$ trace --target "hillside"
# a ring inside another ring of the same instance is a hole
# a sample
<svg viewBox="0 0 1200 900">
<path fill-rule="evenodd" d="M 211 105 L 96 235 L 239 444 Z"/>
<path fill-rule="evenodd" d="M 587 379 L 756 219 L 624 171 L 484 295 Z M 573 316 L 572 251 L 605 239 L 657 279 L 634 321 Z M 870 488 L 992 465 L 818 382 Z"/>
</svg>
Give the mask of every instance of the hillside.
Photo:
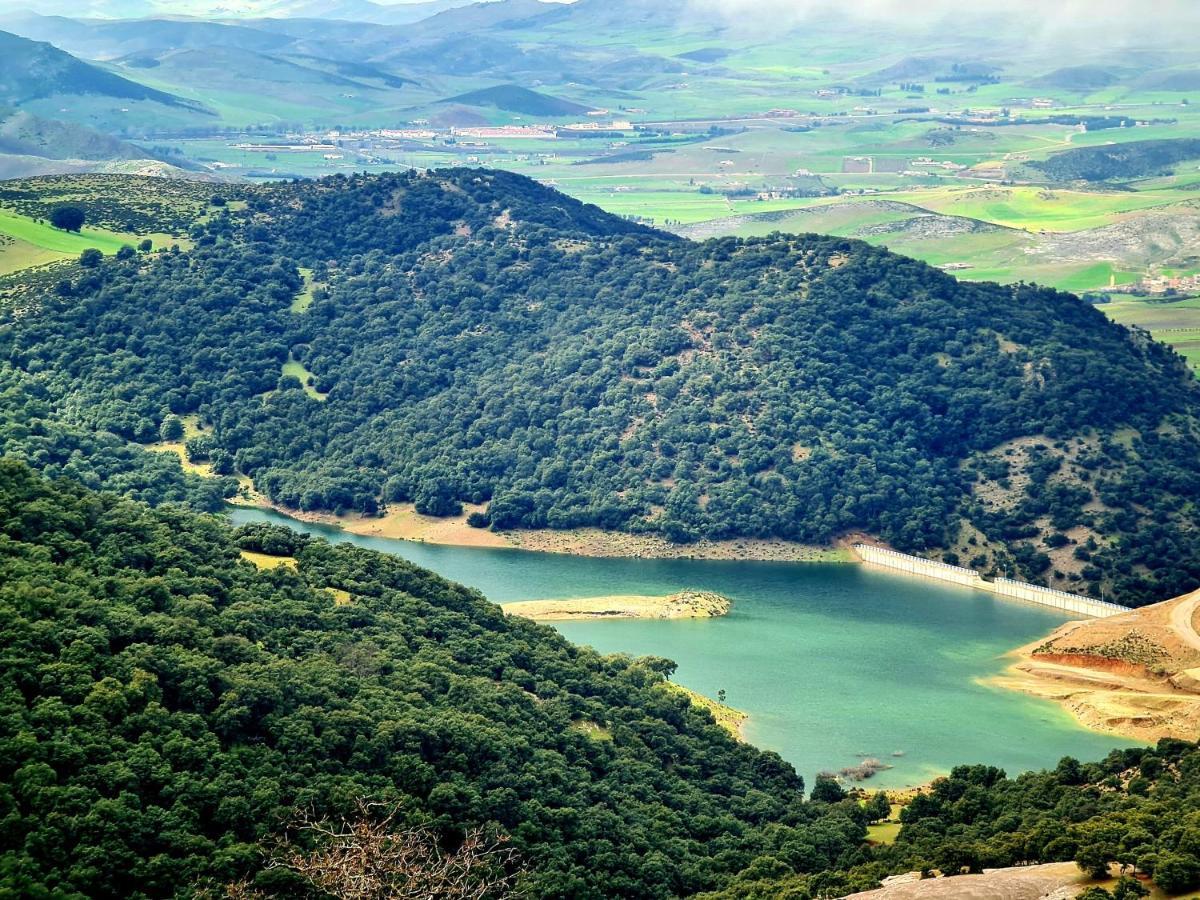
<svg viewBox="0 0 1200 900">
<path fill-rule="evenodd" d="M 0 30 L 0 102 L 17 105 L 30 101 L 64 95 L 95 95 L 132 101 L 147 100 L 170 106 L 179 105 L 184 102 L 171 95 L 136 83 L 79 60 L 51 45 L 32 41 Z"/>
<path fill-rule="evenodd" d="M 1186 160 L 1200 158 L 1200 139 L 1178 139 L 1129 142 L 1110 146 L 1082 147 L 1055 154 L 1045 161 L 1029 164 L 1056 181 L 1084 180 L 1088 181 L 1127 180 L 1171 173 L 1177 164 Z"/>
<path fill-rule="evenodd" d="M 590 108 L 586 106 L 530 90 L 517 85 L 508 84 L 474 91 L 448 98 L 440 102 L 472 106 L 485 106 L 494 107 L 505 111 L 537 116 L 584 115 Z"/>
<path fill-rule="evenodd" d="M 417 512 L 451 516 L 466 502 L 487 505 L 472 524 L 503 529 L 596 527 L 655 534 L 684 543 L 700 538 L 773 537 L 821 545 L 863 531 L 901 548 L 1138 605 L 1190 590 L 1200 581 L 1200 537 L 1186 501 L 1198 484 L 1200 389 L 1176 353 L 1105 319 L 1095 308 L 1050 289 L 962 283 L 930 267 L 855 241 L 810 236 L 687 242 L 641 228 L 512 174 L 451 170 L 246 189 L 250 207 L 199 223 L 195 250 L 105 263 L 20 295 L 38 315 L 7 315 L 0 333 L 0 361 L 36 380 L 74 425 L 153 442 L 166 415 L 194 414 L 212 426 L 211 446 L 194 448 L 220 472 L 243 474 L 278 505 L 306 510 L 375 512 L 388 503 L 415 502 Z M 313 270 L 312 305 L 291 311 L 303 284 L 297 265 Z"/>
<path fill-rule="evenodd" d="M 1058 702 L 1089 727 L 1150 741 L 1166 737 L 1189 738 L 1200 730 L 1200 639 L 1196 627 L 1196 609 L 1200 591 L 1104 620 L 1066 623 L 1045 639 L 1016 652 L 1017 661 L 997 683 Z"/>
<path fill-rule="evenodd" d="M 1091 64 L 1071 66 L 1060 68 L 1032 80 L 1029 85 L 1039 88 L 1057 88 L 1085 93 L 1100 90 L 1115 84 L 1136 71 L 1119 66 Z"/>
<path fill-rule="evenodd" d="M 449 843 L 477 824 L 510 837 L 526 873 L 521 896 L 664 898 L 720 888 L 774 842 L 804 856 L 788 872 L 833 869 L 856 860 L 865 832 L 858 804 L 804 803 L 802 781 L 782 759 L 733 740 L 706 711 L 663 684 L 667 661 L 599 656 L 398 558 L 307 539 L 270 527 L 233 532 L 214 520 L 44 481 L 10 460 L 0 467 L 0 608 L 5 621 L 4 714 L 0 719 L 6 838 L 0 890 L 13 896 L 165 897 L 250 876 L 263 889 L 308 897 L 264 864 L 270 838 L 304 807 L 320 814 L 351 813 L 356 798 L 398 806 L 407 825 L 427 825 Z M 238 558 L 241 551 L 288 556 L 295 564 L 263 570 Z"/>
<path fill-rule="evenodd" d="M 502 861 L 522 897 L 735 898 L 836 896 L 870 888 L 891 873 L 936 868 L 947 875 L 1032 863 L 1072 861 L 1089 874 L 1114 862 L 1136 866 L 1171 894 L 1200 885 L 1200 861 L 1191 820 L 1199 790 L 1200 750 L 1183 740 L 1114 752 L 1097 764 L 1064 758 L 1055 770 L 1008 778 L 994 767 L 962 765 L 907 802 L 895 842 L 869 846 L 867 824 L 889 813 L 882 793 L 866 804 L 820 776 L 806 803 L 801 780 L 783 760 L 735 740 L 687 690 L 665 682 L 674 665 L 665 659 L 597 655 L 399 558 L 260 525 L 231 530 L 216 519 L 49 482 L 7 458 L 0 465 L 0 611 L 5 624 L 0 769 L 8 841 L 0 856 L 0 891 L 16 896 L 162 897 L 231 891 L 237 896 L 312 896 L 311 885 L 287 863 L 288 829 L 301 819 L 396 810 L 397 826 L 420 829 L 451 852 L 476 827 L 516 853 Z"/>
</svg>

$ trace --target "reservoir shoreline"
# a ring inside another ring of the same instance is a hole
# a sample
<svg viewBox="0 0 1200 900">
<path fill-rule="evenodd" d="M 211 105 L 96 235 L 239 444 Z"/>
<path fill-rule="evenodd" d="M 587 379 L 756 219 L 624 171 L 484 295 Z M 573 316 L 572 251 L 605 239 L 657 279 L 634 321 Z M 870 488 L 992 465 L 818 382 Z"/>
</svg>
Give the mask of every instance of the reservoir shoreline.
<svg viewBox="0 0 1200 900">
<path fill-rule="evenodd" d="M 1087 730 L 1054 703 L 982 683 L 1004 671 L 1004 654 L 1045 634 L 1065 620 L 1057 611 L 859 565 L 721 560 L 601 557 L 558 553 L 512 553 L 513 546 L 476 547 L 358 534 L 332 523 L 298 521 L 280 512 L 246 505 L 230 509 L 234 523 L 270 521 L 335 541 L 392 553 L 477 590 L 499 605 L 542 598 L 663 597 L 689 587 L 731 599 L 729 614 L 714 618 L 591 618 L 547 622 L 575 645 L 593 647 L 598 653 L 665 657 L 679 664 L 674 680 L 750 714 L 739 729 L 751 744 L 780 753 L 805 776 L 857 766 L 867 757 L 893 763 L 861 786 L 893 790 L 922 785 L 965 760 L 996 765 L 1013 772 L 1050 766 L 1064 755 L 1098 759 L 1123 741 Z"/>
<path fill-rule="evenodd" d="M 259 494 L 248 498 L 229 501 L 233 507 L 264 509 L 302 522 L 338 528 L 350 534 L 456 547 L 510 549 L 599 558 L 721 560 L 794 562 L 857 563 L 858 559 L 847 546 L 817 546 L 776 539 L 741 538 L 716 541 L 704 539 L 688 544 L 677 544 L 657 535 L 606 531 L 594 528 L 495 531 L 467 525 L 467 515 L 482 508 L 467 506 L 459 516 L 437 518 L 416 513 L 413 504 L 393 504 L 384 516 L 366 516 L 358 513 L 338 516 L 331 513 L 299 510 L 271 503 Z"/>
</svg>

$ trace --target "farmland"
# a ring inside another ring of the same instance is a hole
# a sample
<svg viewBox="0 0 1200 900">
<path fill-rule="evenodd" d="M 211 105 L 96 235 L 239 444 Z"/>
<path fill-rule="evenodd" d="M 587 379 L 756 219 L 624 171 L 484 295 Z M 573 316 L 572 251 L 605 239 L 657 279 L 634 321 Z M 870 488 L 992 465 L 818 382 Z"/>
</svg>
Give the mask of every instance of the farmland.
<svg viewBox="0 0 1200 900">
<path fill-rule="evenodd" d="M 5 274 L 25 268 L 79 255 L 85 249 L 93 247 L 105 253 L 112 253 L 129 241 L 128 237 L 98 229 L 86 228 L 79 234 L 70 233 L 53 228 L 49 225 L 0 208 L 0 274 Z"/>
<path fill-rule="evenodd" d="M 254 38 L 264 46 L 287 48 L 264 55 L 246 46 L 152 47 L 132 57 L 121 45 L 103 49 L 112 73 L 192 103 L 186 130 L 160 117 L 151 141 L 160 157 L 196 167 L 215 179 L 260 182 L 401 169 L 477 166 L 517 171 L 616 214 L 698 238 L 808 230 L 858 238 L 925 260 L 967 280 L 1034 281 L 1077 292 L 1097 291 L 1200 263 L 1200 163 L 1180 140 L 1200 132 L 1200 108 L 1190 102 L 1200 64 L 1195 48 L 1156 35 L 1152 47 L 1114 54 L 1103 31 L 1047 51 L 1029 46 L 1024 29 L 1013 20 L 965 25 L 962 34 L 920 32 L 849 19 L 767 33 L 740 32 L 720 22 L 648 8 L 632 33 L 622 15 L 587 3 L 578 12 L 504 23 L 460 25 L 481 48 L 479 58 L 449 58 L 420 43 L 445 37 L 431 24 L 411 46 L 404 35 L 346 21 L 329 33 L 324 58 L 289 49 L 290 36 L 268 29 Z M 1123 180 L 1119 163 L 1102 170 L 1105 181 L 1054 181 L 1054 172 L 1098 171 L 1069 164 L 1073 153 L 1173 141 L 1174 152 L 1142 155 L 1172 163 L 1136 168 Z M 8 268 L 45 261 L 59 251 L 13 234 L 3 253 Z M 130 131 L 144 130 L 143 113 L 135 104 L 125 111 Z M 63 110 L 95 119 L 94 98 Z M 102 36 L 80 46 L 98 52 Z"/>
<path fill-rule="evenodd" d="M 4 183 L 0 195 L 0 275 L 76 257 L 85 249 L 96 248 L 106 255 L 149 238 L 153 247 L 191 246 L 186 231 L 191 224 L 212 214 L 210 199 L 216 193 L 238 196 L 236 187 L 216 187 L 198 182 L 174 181 L 137 176 L 72 175 L 42 177 Z M 51 227 L 46 220 L 52 208 L 66 203 L 84 209 L 89 223 L 77 234 Z"/>
</svg>

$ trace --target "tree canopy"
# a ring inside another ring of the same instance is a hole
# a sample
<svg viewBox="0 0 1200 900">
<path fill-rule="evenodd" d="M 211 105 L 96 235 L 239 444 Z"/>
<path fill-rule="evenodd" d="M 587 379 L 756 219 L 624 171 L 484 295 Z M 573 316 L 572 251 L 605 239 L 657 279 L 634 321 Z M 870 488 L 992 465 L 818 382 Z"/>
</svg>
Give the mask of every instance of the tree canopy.
<svg viewBox="0 0 1200 900">
<path fill-rule="evenodd" d="M 50 222 L 53 227 L 68 231 L 79 232 L 86 221 L 86 212 L 78 206 L 61 205 L 52 209 L 50 213 Z"/>
<path fill-rule="evenodd" d="M 1090 872 L 1113 863 L 1152 875 L 1163 889 L 1177 893 L 1200 885 L 1200 748 L 1183 740 L 1115 752 L 1097 764 L 1064 758 L 1054 770 L 1010 777 L 990 766 L 960 766 L 906 806 L 894 845 L 868 846 L 866 824 L 888 813 L 886 799 L 852 794 L 821 777 L 806 802 L 800 777 L 778 756 L 737 742 L 704 710 L 662 684 L 670 663 L 605 655 L 571 645 L 551 629 L 505 614 L 478 595 L 400 559 L 259 523 L 238 529 L 174 505 L 159 507 L 46 479 L 15 460 L 0 460 L 0 598 L 5 662 L 0 674 L 0 894 L 35 897 L 171 897 L 238 886 L 260 896 L 317 897 L 347 846 L 306 845 L 293 825 L 346 818 L 352 830 L 391 839 L 356 814 L 383 807 L 393 833 L 411 838 L 406 857 L 453 862 L 463 843 L 507 848 L 494 859 L 530 898 L 831 897 L 872 886 L 888 873 L 935 868 L 949 875 L 997 866 L 1071 859 Z M 290 558 L 296 564 L 261 570 L 241 557 L 243 550 Z M 268 868 L 277 837 L 290 833 L 289 867 Z"/>
<path fill-rule="evenodd" d="M 861 242 L 808 235 L 688 243 L 636 226 L 512 174 L 452 169 L 259 187 L 249 192 L 246 210 L 223 209 L 193 230 L 194 249 L 104 261 L 56 287 L 25 284 L 39 315 L 10 314 L 0 328 L 0 361 L 37 381 L 73 425 L 139 442 L 155 441 L 170 416 L 199 415 L 225 472 L 242 474 L 279 505 L 307 510 L 376 512 L 389 503 L 410 502 L 434 516 L 457 513 L 465 501 L 487 505 L 471 522 L 500 529 L 589 527 L 658 533 L 674 541 L 768 536 L 818 544 L 863 531 L 901 548 L 1135 605 L 1184 592 L 1200 580 L 1200 535 L 1184 499 L 1200 491 L 1199 387 L 1175 351 L 1116 324 L 1073 296 L 1030 285 L 971 284 Z M 313 298 L 300 313 L 291 307 L 302 290 Z"/>
<path fill-rule="evenodd" d="M 297 810 L 332 815 L 352 813 L 360 800 L 393 804 L 409 826 L 437 829 L 449 839 L 483 823 L 506 832 L 524 862 L 531 897 L 669 897 L 717 888 L 769 846 L 785 840 L 807 848 L 804 867 L 827 868 L 862 844 L 863 824 L 847 811 L 804 802 L 802 780 L 777 756 L 737 742 L 686 697 L 664 688 L 662 672 L 631 659 L 574 647 L 549 628 L 508 616 L 477 594 L 395 558 L 257 525 L 236 533 L 214 518 L 90 492 L 65 480 L 52 484 L 13 460 L 0 462 L 0 597 L 6 665 L 0 669 L 0 861 L 0 891 L 23 896 L 173 896 L 210 879 L 220 884 L 263 874 L 262 839 L 285 826 Z M 239 558 L 241 548 L 293 555 L 297 566 L 263 571 Z M 349 604 L 336 605 L 331 589 L 349 592 Z"/>
</svg>

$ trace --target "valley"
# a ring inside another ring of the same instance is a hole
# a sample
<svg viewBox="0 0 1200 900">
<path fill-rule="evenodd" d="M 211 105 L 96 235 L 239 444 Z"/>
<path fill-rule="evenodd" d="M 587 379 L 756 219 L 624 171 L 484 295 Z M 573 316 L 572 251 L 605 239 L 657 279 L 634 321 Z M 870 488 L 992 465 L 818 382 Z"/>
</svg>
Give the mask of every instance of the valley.
<svg viewBox="0 0 1200 900">
<path fill-rule="evenodd" d="M 234 524 L 268 522 L 337 542 L 397 555 L 479 590 L 507 611 L 531 601 L 614 594 L 665 596 L 690 586 L 731 598 L 730 612 L 716 618 L 555 620 L 551 624 L 568 639 L 603 652 L 667 657 L 679 664 L 673 680 L 712 699 L 726 690 L 727 702 L 748 715 L 740 731 L 752 745 L 777 751 L 810 781 L 820 772 L 853 768 L 871 757 L 887 766 L 854 786 L 896 788 L 923 784 L 964 758 L 989 763 L 1016 772 L 1065 755 L 1090 758 L 1113 747 L 1142 743 L 1087 731 L 1050 703 L 986 684 L 1009 664 L 1003 654 L 1063 623 L 1064 615 L 968 590 L 842 564 L 594 558 L 503 549 L 452 547 L 359 535 L 258 510 L 234 507 L 230 514 Z"/>
<path fill-rule="evenodd" d="M 85 6 L 0 0 L 0 784 L 0 894 L 17 897 L 440 898 L 447 900 L 832 900 L 844 897 L 1168 900 L 1200 890 L 1200 58 L 1195 4 L 1010 0 L 967 11 L 948 0 L 840 5 L 801 0 L 90 0 Z"/>
</svg>

